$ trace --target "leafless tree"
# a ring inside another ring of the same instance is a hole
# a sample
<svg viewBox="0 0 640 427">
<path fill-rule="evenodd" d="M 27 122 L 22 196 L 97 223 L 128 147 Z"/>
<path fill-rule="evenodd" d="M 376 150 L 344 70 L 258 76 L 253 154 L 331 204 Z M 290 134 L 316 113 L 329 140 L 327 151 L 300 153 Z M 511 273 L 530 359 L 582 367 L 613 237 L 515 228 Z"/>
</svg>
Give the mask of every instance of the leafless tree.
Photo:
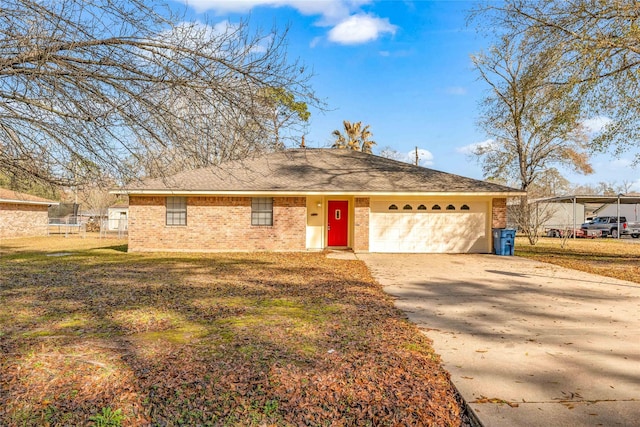
<svg viewBox="0 0 640 427">
<path fill-rule="evenodd" d="M 521 198 L 518 203 L 508 204 L 507 209 L 508 218 L 514 223 L 515 227 L 525 235 L 531 245 L 535 245 L 538 241 L 544 226 L 553 217 L 554 213 L 553 209 L 549 203 L 539 203 L 535 200 L 537 196 L 529 195 L 529 197 Z"/>
<path fill-rule="evenodd" d="M 634 184 L 634 182 L 629 180 L 622 180 L 621 184 L 620 184 L 616 186 L 617 192 L 622 194 L 626 194 L 630 193 Z"/>
<path fill-rule="evenodd" d="M 118 200 L 117 196 L 110 193 L 110 190 L 118 184 L 112 180 L 106 179 L 102 181 L 86 184 L 78 188 L 77 202 L 81 205 L 83 211 L 90 211 L 97 215 L 100 219 L 107 216 L 108 208 Z"/>
<path fill-rule="evenodd" d="M 640 23 L 640 3 L 634 0 L 551 0 L 541 1 L 519 0 L 506 0 L 500 2 L 488 1 L 476 8 L 472 15 L 484 29 L 492 28 L 501 36 L 523 39 L 533 48 L 539 51 L 559 51 L 561 55 L 557 64 L 557 72 L 548 82 L 575 87 L 574 91 L 566 96 L 574 97 L 580 94 L 586 101 L 582 107 L 592 115 L 601 115 L 613 119 L 591 143 L 592 148 L 603 150 L 613 145 L 618 154 L 627 149 L 637 147 L 640 139 L 640 33 L 637 28 Z"/>
<path fill-rule="evenodd" d="M 379 156 L 390 159 L 398 161 L 404 161 L 406 156 L 401 153 L 395 149 L 389 146 L 384 146 L 386 147 L 382 147 L 380 151 Z"/>
<path fill-rule="evenodd" d="M 555 168 L 549 168 L 544 171 L 545 172 L 540 174 L 537 180 L 529 191 L 534 197 L 544 197 L 557 196 L 569 194 L 570 188 L 570 182 Z"/>
<path fill-rule="evenodd" d="M 210 25 L 206 22 L 188 22 L 167 5 L 153 1 L 131 0 L 5 0 L 0 3 L 0 172 L 63 184 L 99 176 L 106 171 L 122 181 L 144 172 L 159 175 L 172 168 L 198 167 L 241 156 L 254 149 L 265 149 L 264 136 L 268 129 L 258 97 L 266 88 L 282 88 L 299 102 L 320 105 L 308 82 L 311 75 L 303 65 L 286 57 L 286 31 L 251 32 L 247 23 Z"/>
<path fill-rule="evenodd" d="M 521 40 L 504 37 L 488 53 L 475 55 L 472 59 L 481 79 L 488 84 L 490 91 L 483 101 L 479 123 L 491 142 L 476 146 L 475 153 L 481 161 L 486 176 L 516 181 L 521 189 L 527 191 L 547 173 L 559 165 L 571 168 L 578 172 L 592 173 L 586 148 L 587 135 L 581 125 L 581 98 L 577 96 L 572 103 L 567 96 L 573 90 L 568 86 L 548 84 L 548 79 L 555 73 L 558 55 L 555 51 L 537 51 Z M 521 199 L 518 223 L 528 235 L 531 244 L 535 244 L 537 230 L 534 218 L 538 213 L 532 211 L 526 196 Z"/>
</svg>

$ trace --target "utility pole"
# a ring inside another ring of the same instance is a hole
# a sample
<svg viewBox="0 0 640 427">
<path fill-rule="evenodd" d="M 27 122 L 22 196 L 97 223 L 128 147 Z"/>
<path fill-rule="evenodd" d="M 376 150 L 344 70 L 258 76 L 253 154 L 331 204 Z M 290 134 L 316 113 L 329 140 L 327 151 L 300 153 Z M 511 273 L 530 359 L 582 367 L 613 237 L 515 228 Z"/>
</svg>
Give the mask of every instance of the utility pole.
<svg viewBox="0 0 640 427">
<path fill-rule="evenodd" d="M 415 165 L 418 166 L 419 164 L 419 157 L 418 152 L 418 148 L 416 145 L 415 150 Z"/>
</svg>

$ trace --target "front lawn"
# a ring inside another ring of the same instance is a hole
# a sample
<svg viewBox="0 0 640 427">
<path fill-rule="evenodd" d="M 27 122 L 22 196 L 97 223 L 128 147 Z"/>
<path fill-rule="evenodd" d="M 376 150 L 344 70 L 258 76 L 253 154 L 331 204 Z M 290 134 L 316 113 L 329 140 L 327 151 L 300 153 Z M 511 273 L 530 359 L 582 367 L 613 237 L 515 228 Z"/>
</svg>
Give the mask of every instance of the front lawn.
<svg viewBox="0 0 640 427">
<path fill-rule="evenodd" d="M 627 238 L 617 239 L 608 238 L 590 239 L 568 239 L 562 248 L 562 239 L 554 238 L 541 238 L 535 246 L 531 246 L 525 238 L 519 236 L 516 240 L 515 254 L 521 256 L 578 270 L 634 282 L 640 283 L 640 244 L 634 242 Z"/>
<path fill-rule="evenodd" d="M 397 310 L 361 262 L 328 259 L 321 253 L 283 254 L 274 253 L 201 255 L 187 254 L 127 254 L 125 241 L 50 237 L 38 239 L 21 239 L 0 241 L 0 425 L 16 426 L 55 425 L 231 425 L 461 425 L 462 411 L 453 389 L 427 339 Z"/>
</svg>

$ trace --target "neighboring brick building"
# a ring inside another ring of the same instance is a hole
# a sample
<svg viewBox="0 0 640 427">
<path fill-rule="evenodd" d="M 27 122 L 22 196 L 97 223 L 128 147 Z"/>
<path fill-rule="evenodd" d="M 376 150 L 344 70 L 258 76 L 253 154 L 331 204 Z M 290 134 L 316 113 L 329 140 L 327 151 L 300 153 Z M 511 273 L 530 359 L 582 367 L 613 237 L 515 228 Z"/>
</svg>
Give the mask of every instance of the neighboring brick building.
<svg viewBox="0 0 640 427">
<path fill-rule="evenodd" d="M 0 188 L 0 238 L 5 238 L 26 237 L 47 235 L 48 219 L 48 207 L 52 205 L 57 205 L 57 202 L 34 196 Z"/>
<path fill-rule="evenodd" d="M 355 251 L 394 252 L 488 253 L 492 251 L 491 228 L 504 226 L 506 218 L 506 198 L 525 194 L 516 189 L 450 174 L 354 151 L 327 149 L 298 149 L 273 153 L 250 159 L 226 163 L 219 166 L 186 172 L 161 180 L 151 180 L 121 191 L 129 195 L 129 251 L 299 251 L 332 248 L 350 248 Z"/>
</svg>

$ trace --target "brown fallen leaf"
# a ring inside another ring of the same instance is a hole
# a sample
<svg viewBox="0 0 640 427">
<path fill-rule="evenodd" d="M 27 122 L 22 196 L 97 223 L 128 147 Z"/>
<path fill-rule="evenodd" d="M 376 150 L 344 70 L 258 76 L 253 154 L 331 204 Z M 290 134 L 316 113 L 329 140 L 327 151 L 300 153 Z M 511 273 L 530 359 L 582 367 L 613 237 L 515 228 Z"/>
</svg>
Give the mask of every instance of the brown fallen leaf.
<svg viewBox="0 0 640 427">
<path fill-rule="evenodd" d="M 510 402 L 500 398 L 488 398 L 484 396 L 481 396 L 481 397 L 470 403 L 480 403 L 478 404 L 486 403 L 501 404 L 505 404 L 511 407 L 516 408 L 514 407 L 519 407 L 519 404 L 514 402 Z"/>
<path fill-rule="evenodd" d="M 462 405 L 428 338 L 397 309 L 361 261 L 328 260 L 323 254 L 240 253 L 236 254 L 128 254 L 105 247 L 104 240 L 96 239 L 97 250 L 78 251 L 79 255 L 61 260 L 30 253 L 13 255 L 0 262 L 0 298 L 4 315 L 0 317 L 0 425 L 13 425 L 27 413 L 32 415 L 24 424 L 39 425 L 39 420 L 52 419 L 51 425 L 86 425 L 103 407 L 123 411 L 127 426 L 170 425 L 179 420 L 185 425 L 365 425 L 439 425 L 461 425 Z M 90 237 L 76 242 L 87 246 Z"/>
</svg>

